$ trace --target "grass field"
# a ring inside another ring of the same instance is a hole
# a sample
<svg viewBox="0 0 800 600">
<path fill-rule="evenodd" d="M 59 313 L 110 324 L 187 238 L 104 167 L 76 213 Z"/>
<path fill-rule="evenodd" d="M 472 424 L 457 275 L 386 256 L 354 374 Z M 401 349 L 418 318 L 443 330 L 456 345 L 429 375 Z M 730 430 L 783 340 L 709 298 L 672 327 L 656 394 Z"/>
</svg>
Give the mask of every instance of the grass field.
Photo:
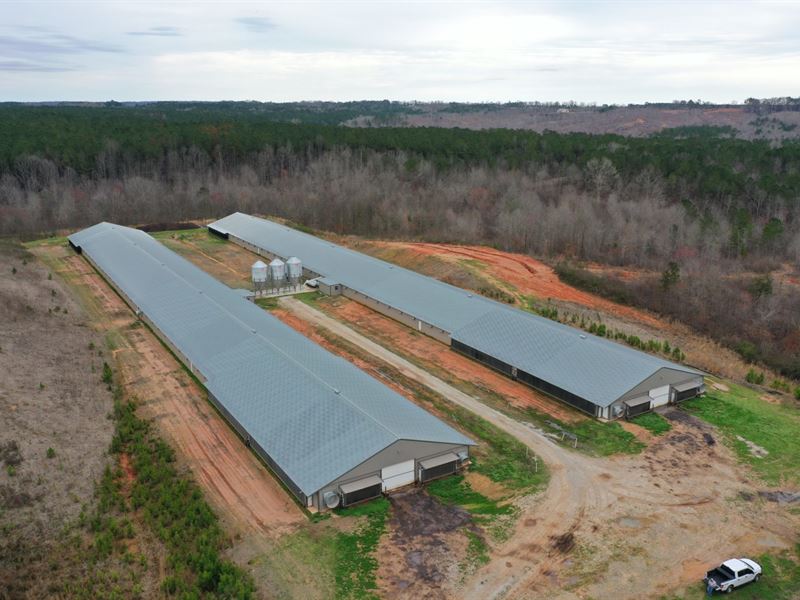
<svg viewBox="0 0 800 600">
<path fill-rule="evenodd" d="M 750 465 L 765 482 L 771 485 L 800 485 L 800 412 L 784 404 L 770 403 L 761 399 L 759 393 L 752 389 L 726 382 L 730 392 L 710 389 L 705 397 L 689 400 L 682 404 L 685 409 L 719 428 L 724 434 L 726 443 L 732 447 L 742 461 Z M 758 456 L 761 452 L 754 451 L 752 443 L 769 453 L 762 457 Z"/>
<path fill-rule="evenodd" d="M 671 430 L 671 425 L 666 419 L 657 413 L 653 412 L 650 412 L 631 419 L 632 422 L 646 429 L 655 435 L 662 435 Z"/>
</svg>

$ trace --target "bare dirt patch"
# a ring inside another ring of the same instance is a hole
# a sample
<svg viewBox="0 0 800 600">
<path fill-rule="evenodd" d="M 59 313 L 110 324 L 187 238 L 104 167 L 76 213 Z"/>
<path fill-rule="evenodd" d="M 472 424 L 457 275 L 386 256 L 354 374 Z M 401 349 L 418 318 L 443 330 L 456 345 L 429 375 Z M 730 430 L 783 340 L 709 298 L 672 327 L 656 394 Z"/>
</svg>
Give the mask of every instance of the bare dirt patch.
<svg viewBox="0 0 800 600">
<path fill-rule="evenodd" d="M 492 500 L 501 500 L 509 497 L 510 493 L 508 489 L 501 485 L 494 482 L 486 476 L 475 471 L 467 471 L 465 478 L 473 490 L 483 495 Z"/>
<path fill-rule="evenodd" d="M 697 574 L 708 568 L 711 557 L 767 552 L 777 547 L 793 547 L 799 520 L 779 509 L 777 503 L 749 503 L 745 506 L 735 500 L 743 489 L 756 496 L 754 484 L 742 471 L 731 451 L 721 444 L 707 444 L 706 436 L 713 428 L 691 417 L 672 420 L 673 430 L 657 438 L 641 455 L 598 459 L 547 447 L 541 448 L 552 473 L 550 485 L 538 504 L 525 509 L 510 540 L 493 553 L 493 560 L 468 582 L 462 598 L 539 598 L 545 595 L 555 598 L 639 598 L 643 589 L 648 597 L 658 597 L 699 580 Z"/>
<path fill-rule="evenodd" d="M 478 261 L 486 266 L 481 274 L 493 280 L 510 284 L 521 294 L 532 295 L 544 300 L 557 300 L 572 303 L 594 310 L 603 311 L 652 325 L 659 325 L 658 318 L 644 311 L 621 305 L 580 290 L 561 282 L 553 268 L 529 256 L 504 252 L 488 247 L 465 246 L 414 242 L 372 242 L 371 245 L 377 248 L 386 247 L 390 248 L 395 247 L 403 248 L 412 256 L 416 253 L 435 256 L 449 261 L 465 259 Z"/>
<path fill-rule="evenodd" d="M 466 526 L 476 535 L 482 535 L 479 529 L 472 524 L 469 513 L 456 507 L 444 506 L 419 489 L 391 495 L 392 513 L 388 525 L 389 533 L 382 538 L 378 553 L 381 558 L 378 574 L 379 588 L 385 597 L 411 599 L 423 598 L 430 599 L 451 597 L 454 591 L 454 585 L 459 579 L 460 566 L 458 557 L 463 556 L 468 542 L 463 530 Z"/>
</svg>

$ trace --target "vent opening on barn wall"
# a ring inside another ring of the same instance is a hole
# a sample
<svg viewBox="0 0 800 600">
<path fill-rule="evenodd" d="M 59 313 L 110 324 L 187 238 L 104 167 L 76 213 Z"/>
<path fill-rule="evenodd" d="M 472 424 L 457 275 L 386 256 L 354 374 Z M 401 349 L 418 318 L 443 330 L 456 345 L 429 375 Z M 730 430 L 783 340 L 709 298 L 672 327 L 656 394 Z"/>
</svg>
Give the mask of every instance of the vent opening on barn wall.
<svg viewBox="0 0 800 600">
<path fill-rule="evenodd" d="M 382 490 L 382 481 L 380 477 L 376 476 L 372 476 L 358 481 L 343 484 L 338 487 L 342 493 L 342 505 L 347 506 L 381 496 Z"/>
<path fill-rule="evenodd" d="M 625 401 L 624 404 L 626 408 L 625 413 L 626 418 L 630 418 L 647 412 L 651 409 L 651 399 L 649 395 Z"/>
<path fill-rule="evenodd" d="M 675 394 L 674 401 L 679 402 L 696 396 L 702 390 L 702 382 L 700 381 L 695 380 L 679 384 L 674 386 Z"/>
<path fill-rule="evenodd" d="M 454 474 L 458 468 L 459 458 L 455 453 L 449 453 L 444 455 L 420 461 L 420 481 L 424 483 L 428 481 L 449 475 Z"/>
<path fill-rule="evenodd" d="M 323 501 L 326 507 L 324 508 L 333 509 L 339 506 L 341 500 L 340 495 L 332 491 L 328 491 L 323 494 Z"/>
</svg>

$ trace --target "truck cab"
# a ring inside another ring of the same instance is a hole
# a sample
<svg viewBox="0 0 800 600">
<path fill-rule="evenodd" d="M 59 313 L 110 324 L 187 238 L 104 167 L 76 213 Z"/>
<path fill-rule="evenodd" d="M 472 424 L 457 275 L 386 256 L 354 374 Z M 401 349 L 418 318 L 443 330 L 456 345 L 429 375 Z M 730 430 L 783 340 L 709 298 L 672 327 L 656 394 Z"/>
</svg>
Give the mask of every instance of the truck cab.
<svg viewBox="0 0 800 600">
<path fill-rule="evenodd" d="M 710 590 L 730 593 L 736 588 L 751 582 L 758 580 L 761 574 L 761 566 L 749 559 L 743 558 L 731 559 L 724 562 L 718 567 L 707 572 L 704 580 Z"/>
</svg>

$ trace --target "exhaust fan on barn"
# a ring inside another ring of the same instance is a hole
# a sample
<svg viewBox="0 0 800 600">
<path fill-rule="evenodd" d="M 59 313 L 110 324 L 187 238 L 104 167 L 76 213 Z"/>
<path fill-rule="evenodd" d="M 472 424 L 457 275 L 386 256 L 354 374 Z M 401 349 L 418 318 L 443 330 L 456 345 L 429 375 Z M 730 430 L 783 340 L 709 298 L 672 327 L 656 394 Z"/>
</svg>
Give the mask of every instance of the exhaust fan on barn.
<svg viewBox="0 0 800 600">
<path fill-rule="evenodd" d="M 340 502 L 340 497 L 338 493 L 332 491 L 328 491 L 323 494 L 323 500 L 326 508 L 333 509 L 339 506 Z"/>
</svg>

